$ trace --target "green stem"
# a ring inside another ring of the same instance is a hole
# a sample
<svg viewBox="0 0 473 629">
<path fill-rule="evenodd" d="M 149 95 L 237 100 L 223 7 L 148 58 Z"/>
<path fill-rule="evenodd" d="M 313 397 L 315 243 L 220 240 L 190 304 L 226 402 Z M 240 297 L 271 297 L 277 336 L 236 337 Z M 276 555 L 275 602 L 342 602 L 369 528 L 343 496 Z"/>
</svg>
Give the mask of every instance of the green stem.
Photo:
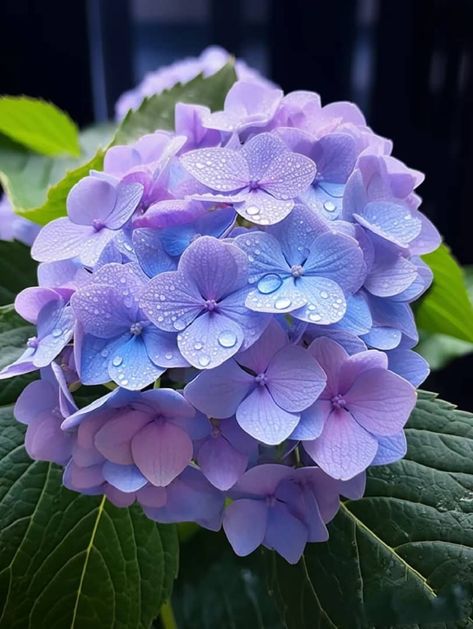
<svg viewBox="0 0 473 629">
<path fill-rule="evenodd" d="M 178 629 L 171 601 L 169 600 L 162 605 L 160 615 L 163 629 Z"/>
</svg>

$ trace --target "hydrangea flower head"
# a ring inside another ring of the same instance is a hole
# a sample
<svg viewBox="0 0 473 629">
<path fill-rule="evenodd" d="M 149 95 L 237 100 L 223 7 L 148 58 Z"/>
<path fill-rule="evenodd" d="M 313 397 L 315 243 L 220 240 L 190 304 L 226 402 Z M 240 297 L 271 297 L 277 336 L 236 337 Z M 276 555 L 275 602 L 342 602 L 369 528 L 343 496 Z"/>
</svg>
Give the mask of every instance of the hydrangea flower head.
<svg viewBox="0 0 473 629">
<path fill-rule="evenodd" d="M 411 305 L 430 285 L 433 275 L 420 257 L 439 245 L 438 231 L 420 211 L 416 189 L 423 177 L 391 156 L 392 143 L 374 134 L 355 105 L 342 102 L 323 106 L 318 95 L 308 92 L 283 93 L 272 84 L 241 76 L 226 96 L 223 110 L 214 112 L 199 103 L 178 103 L 174 131 L 155 130 L 127 146 L 114 146 L 106 152 L 103 172 L 92 171 L 72 188 L 67 199 L 67 215 L 41 228 L 31 255 L 40 262 L 37 287 L 29 287 L 16 298 L 16 310 L 38 330 L 20 356 L 0 372 L 0 379 L 40 369 L 41 379 L 30 384 L 19 398 L 15 417 L 27 425 L 26 442 L 30 455 L 64 465 L 63 485 L 82 494 L 103 495 L 120 508 L 138 502 L 150 519 L 163 523 L 190 521 L 215 531 L 223 528 L 236 554 L 247 555 L 261 545 L 276 551 L 292 564 L 299 560 L 306 544 L 326 541 L 342 495 L 354 501 L 363 494 L 366 468 L 398 461 L 406 453 L 405 425 L 417 399 L 415 390 L 429 373 L 427 364 L 413 349 L 419 340 Z M 79 385 L 106 385 L 106 390 L 80 410 L 73 395 Z M 203 59 L 172 70 L 172 81 L 199 73 Z M 125 100 L 134 107 L 148 87 Z"/>
</svg>

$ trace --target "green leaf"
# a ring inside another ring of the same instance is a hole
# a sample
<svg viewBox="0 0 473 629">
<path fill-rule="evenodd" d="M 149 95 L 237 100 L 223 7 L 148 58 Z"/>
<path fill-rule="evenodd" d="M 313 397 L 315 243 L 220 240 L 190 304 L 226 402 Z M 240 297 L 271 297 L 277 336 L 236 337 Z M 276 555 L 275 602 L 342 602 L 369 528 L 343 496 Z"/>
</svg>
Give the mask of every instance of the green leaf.
<svg viewBox="0 0 473 629">
<path fill-rule="evenodd" d="M 207 106 L 213 111 L 222 109 L 225 97 L 230 88 L 237 79 L 232 61 L 215 74 L 209 77 L 198 76 L 186 84 L 179 84 L 168 90 L 145 99 L 136 111 L 130 110 L 120 125 L 113 140 L 113 144 L 128 144 L 135 141 L 145 134 L 153 132 L 157 129 L 173 130 L 174 126 L 174 110 L 177 102 L 201 104 Z"/>
<path fill-rule="evenodd" d="M 52 158 L 36 154 L 0 135 L 0 179 L 16 212 L 32 221 L 43 224 L 66 214 L 66 200 L 69 190 L 79 179 L 88 174 L 90 169 L 101 169 L 103 161 L 103 150 L 97 147 L 106 145 L 110 141 L 111 131 L 110 125 L 100 125 L 81 132 L 81 144 L 82 150 L 80 158 Z"/>
<path fill-rule="evenodd" d="M 177 572 L 178 544 L 176 527 L 168 525 L 158 526 L 144 516 L 140 508 L 118 509 L 101 497 L 83 496 L 67 490 L 61 484 L 62 471 L 58 466 L 30 460 L 24 449 L 24 427 L 14 420 L 11 405 L 31 376 L 0 382 L 0 628 L 21 629 L 26 626 L 42 629 L 82 628 L 148 628 L 159 612 L 161 605 L 170 595 Z M 14 360 L 21 351 L 33 329 L 15 314 L 12 306 L 0 307 L 0 368 Z"/>
<path fill-rule="evenodd" d="M 25 288 L 36 284 L 36 263 L 31 259 L 29 248 L 18 242 L 10 242 L 0 241 L 0 276 L 1 280 L 0 289 L 0 306 L 12 303 L 18 292 Z"/>
<path fill-rule="evenodd" d="M 29 153 L 19 146 L 0 144 L 0 178 L 10 197 L 17 213 L 41 224 L 66 215 L 66 198 L 73 185 L 93 169 L 102 170 L 105 149 L 101 148 L 95 153 L 87 151 L 87 140 L 82 133 L 81 140 L 83 154 L 87 154 L 88 158 L 77 161 L 65 160 L 51 160 Z M 169 90 L 144 100 L 138 110 L 129 112 L 119 127 L 113 139 L 110 143 L 102 138 L 100 143 L 101 147 L 133 142 L 144 134 L 153 132 L 157 129 L 172 129 L 174 124 L 174 109 L 177 102 L 192 102 L 207 105 L 213 110 L 221 108 L 226 94 L 236 78 L 233 64 L 228 64 L 218 72 L 207 78 L 200 76 L 185 84 L 179 84 Z M 110 127 L 106 131 L 110 135 Z"/>
<path fill-rule="evenodd" d="M 434 282 L 427 294 L 421 300 L 416 309 L 416 319 L 418 327 L 424 331 L 449 335 L 468 342 L 473 342 L 473 307 L 468 295 L 465 279 L 461 268 L 452 256 L 446 245 L 441 245 L 436 251 L 430 254 L 423 256 L 423 260 L 429 265 L 434 274 Z"/>
<path fill-rule="evenodd" d="M 456 410 L 452 405 L 436 399 L 434 394 L 422 392 L 407 427 L 408 451 L 405 459 L 393 465 L 370 469 L 365 497 L 358 501 L 346 501 L 330 527 L 330 540 L 326 543 L 307 546 L 303 561 L 296 567 L 290 567 L 281 560 L 274 559 L 270 583 L 279 593 L 279 599 L 287 626 L 299 629 L 318 627 L 345 627 L 349 628 L 416 626 L 426 627 L 435 622 L 453 622 L 448 627 L 468 627 L 473 621 L 470 617 L 473 591 L 473 416 Z"/>
<path fill-rule="evenodd" d="M 52 104 L 44 101 L 24 96 L 2 96 L 0 100 L 0 132 L 33 151 L 44 155 L 53 156 L 68 154 L 74 156 L 80 156 L 79 136 L 77 127 L 67 114 Z"/>
<path fill-rule="evenodd" d="M 415 350 L 422 355 L 427 361 L 432 370 L 436 370 L 441 369 L 455 359 L 464 356 L 473 352 L 473 343 L 461 340 L 451 336 L 426 332 L 421 330 L 419 343 Z M 463 268 L 470 303 L 473 303 L 473 266 L 468 266 Z"/>
</svg>

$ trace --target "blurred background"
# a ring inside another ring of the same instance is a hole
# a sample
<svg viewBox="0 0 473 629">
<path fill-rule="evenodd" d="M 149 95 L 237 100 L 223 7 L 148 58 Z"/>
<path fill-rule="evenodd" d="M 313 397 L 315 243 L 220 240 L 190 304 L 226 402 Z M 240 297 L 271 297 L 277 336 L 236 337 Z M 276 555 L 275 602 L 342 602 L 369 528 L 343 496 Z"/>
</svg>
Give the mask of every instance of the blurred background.
<svg viewBox="0 0 473 629">
<path fill-rule="evenodd" d="M 287 90 L 307 89 L 319 92 L 324 102 L 352 99 L 363 109 L 369 124 L 377 133 L 394 139 L 394 155 L 428 176 L 419 193 L 424 197 L 423 211 L 435 222 L 462 265 L 473 264 L 473 210 L 470 206 L 470 192 L 473 182 L 473 0 L 235 0 L 11 0 L 2 0 L 3 27 L 0 39 L 0 93 L 32 95 L 50 100 L 69 112 L 81 125 L 112 118 L 117 97 L 140 81 L 147 73 L 182 57 L 199 54 L 207 45 L 218 44 L 244 60 Z M 433 374 L 424 386 L 467 409 L 473 410 L 473 358 L 469 356 L 455 360 L 445 370 Z"/>
</svg>

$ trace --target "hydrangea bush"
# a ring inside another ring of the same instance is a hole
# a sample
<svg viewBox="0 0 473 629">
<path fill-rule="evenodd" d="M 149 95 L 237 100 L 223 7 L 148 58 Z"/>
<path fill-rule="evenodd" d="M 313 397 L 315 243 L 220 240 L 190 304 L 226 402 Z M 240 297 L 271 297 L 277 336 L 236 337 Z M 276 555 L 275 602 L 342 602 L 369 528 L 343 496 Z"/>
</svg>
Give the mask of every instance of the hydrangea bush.
<svg viewBox="0 0 473 629">
<path fill-rule="evenodd" d="M 119 101 L 116 117 L 122 119 L 109 146 L 91 158 L 84 136 L 70 128 L 62 113 L 40 125 L 46 104 L 35 110 L 35 132 L 28 133 L 34 101 L 0 98 L 0 129 L 21 145 L 12 163 L 12 142 L 4 152 L 0 134 L 0 175 L 10 199 L 0 209 L 0 237 L 32 243 L 31 257 L 38 262 L 36 286 L 24 276 L 13 307 L 7 306 L 0 286 L 0 504 L 0 573 L 10 580 L 0 626 L 149 627 L 170 594 L 177 567 L 176 522 L 184 540 L 189 521 L 198 546 L 185 543 L 174 597 L 180 627 L 236 626 L 307 627 L 429 626 L 429 622 L 461 620 L 470 614 L 473 472 L 472 417 L 417 389 L 430 372 L 426 361 L 415 350 L 419 328 L 472 341 L 473 312 L 460 271 L 431 222 L 421 212 L 417 189 L 424 177 L 392 156 L 392 142 L 372 132 L 356 105 L 346 102 L 322 105 L 318 94 L 302 91 L 286 93 L 239 62 L 222 68 L 228 53 L 212 48 L 196 59 L 161 70 Z M 0 242 L 0 274 L 12 273 L 8 245 L 17 257 L 24 248 Z M 28 187 L 62 169 L 65 177 L 39 192 Z M 166 607 L 160 618 L 165 629 L 175 628 Z M 8 418 L 10 403 L 21 427 Z M 212 592 L 225 590 L 224 605 Z M 8 128 L 8 106 L 15 109 Z"/>
<path fill-rule="evenodd" d="M 27 425 L 26 446 L 31 457 L 64 465 L 64 486 L 84 494 L 105 494 L 114 504 L 124 507 L 138 501 L 148 517 L 160 522 L 193 521 L 214 531 L 223 528 L 236 554 L 246 555 L 262 544 L 296 564 L 307 542 L 325 541 L 328 536 L 326 525 L 335 515 L 340 496 L 361 498 L 368 466 L 396 462 L 407 451 L 403 428 L 416 402 L 416 387 L 427 377 L 428 365 L 411 349 L 419 340 L 410 304 L 430 286 L 432 272 L 419 256 L 437 248 L 441 239 L 431 222 L 419 211 L 420 199 L 415 192 L 423 176 L 391 156 L 392 142 L 374 134 L 355 105 L 342 102 L 322 106 L 318 95 L 306 91 L 286 94 L 262 81 L 237 80 L 226 96 L 223 110 L 213 112 L 197 104 L 176 104 L 176 130 L 148 133 L 132 144 L 114 146 L 106 152 L 103 171 L 92 171 L 72 188 L 67 199 L 67 215 L 43 226 L 32 247 L 32 257 L 39 262 L 39 286 L 24 289 L 16 298 L 16 311 L 38 329 L 20 358 L 0 372 L 1 379 L 39 369 L 42 377 L 25 388 L 15 407 L 15 417 Z M 79 410 L 70 392 L 80 385 L 104 385 L 113 390 Z"/>
</svg>

